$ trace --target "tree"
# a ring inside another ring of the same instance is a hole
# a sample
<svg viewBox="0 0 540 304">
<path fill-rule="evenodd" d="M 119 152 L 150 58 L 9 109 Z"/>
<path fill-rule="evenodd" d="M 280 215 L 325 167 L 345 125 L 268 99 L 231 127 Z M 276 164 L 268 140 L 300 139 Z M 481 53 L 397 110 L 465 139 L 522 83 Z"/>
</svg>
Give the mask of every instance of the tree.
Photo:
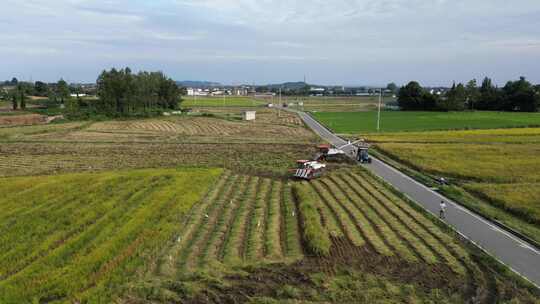
<svg viewBox="0 0 540 304">
<path fill-rule="evenodd" d="M 445 111 L 460 111 L 465 108 L 465 104 L 467 100 L 467 95 L 465 87 L 460 83 L 456 86 L 455 82 L 452 87 L 446 94 L 445 98 L 441 99 L 438 104 L 438 109 Z"/>
<path fill-rule="evenodd" d="M 122 116 L 126 116 L 134 114 L 155 112 L 167 109 L 176 109 L 181 101 L 180 94 L 181 92 L 175 81 L 167 77 L 161 72 L 140 72 L 137 74 L 132 74 L 129 68 L 118 70 L 114 68 L 109 71 L 103 71 L 97 79 L 99 101 L 96 104 L 98 111 L 107 115 Z"/>
<path fill-rule="evenodd" d="M 465 88 L 466 90 L 466 98 L 468 107 L 470 110 L 474 110 L 475 105 L 478 100 L 480 94 L 477 86 L 477 82 L 476 79 L 471 79 L 467 84 Z"/>
<path fill-rule="evenodd" d="M 491 78 L 485 77 L 479 90 L 479 96 L 476 108 L 480 110 L 500 110 L 502 107 L 502 97 L 499 91 L 492 83 Z"/>
<path fill-rule="evenodd" d="M 526 81 L 525 77 L 520 77 L 519 81 L 510 81 L 504 86 L 502 90 L 504 95 L 504 106 L 503 110 L 510 111 L 533 112 L 537 112 L 539 107 L 539 98 L 530 82 Z"/>
<path fill-rule="evenodd" d="M 45 97 L 43 96 L 47 96 L 49 89 L 48 90 L 48 85 L 45 83 L 40 81 L 36 81 L 34 85 L 34 91 L 35 95 Z"/>
<path fill-rule="evenodd" d="M 424 90 L 418 82 L 412 81 L 405 86 L 400 88 L 398 95 L 398 103 L 401 109 L 406 111 L 411 110 L 425 110 L 424 100 L 425 94 Z"/>
<path fill-rule="evenodd" d="M 13 77 L 10 83 L 12 86 L 16 86 L 18 83 L 18 79 L 15 77 Z"/>
<path fill-rule="evenodd" d="M 398 90 L 398 88 L 396 84 L 392 82 L 387 85 L 386 89 L 392 92 L 392 93 L 396 93 Z"/>
<path fill-rule="evenodd" d="M 64 104 L 65 100 L 70 97 L 70 92 L 69 87 L 66 81 L 62 79 L 61 79 L 57 82 L 56 87 L 56 95 L 60 98 L 61 102 L 61 104 Z"/>
<path fill-rule="evenodd" d="M 10 92 L 10 96 L 12 103 L 12 108 L 14 111 L 18 109 L 17 92 L 14 90 Z"/>
<path fill-rule="evenodd" d="M 22 82 L 18 82 L 16 89 L 16 99 L 19 99 L 20 107 L 23 110 L 27 109 L 26 108 L 26 104 L 27 94 L 31 91 L 30 86 L 31 88 L 31 84 Z"/>
</svg>

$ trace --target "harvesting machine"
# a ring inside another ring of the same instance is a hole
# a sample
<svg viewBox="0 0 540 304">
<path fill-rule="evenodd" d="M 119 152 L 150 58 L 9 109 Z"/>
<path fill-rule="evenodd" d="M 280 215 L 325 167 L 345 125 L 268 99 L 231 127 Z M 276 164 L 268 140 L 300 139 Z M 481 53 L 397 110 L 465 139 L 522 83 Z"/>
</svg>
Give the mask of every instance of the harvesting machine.
<svg viewBox="0 0 540 304">
<path fill-rule="evenodd" d="M 326 165 L 321 163 L 317 161 L 303 160 L 297 160 L 297 168 L 294 173 L 294 177 L 302 179 L 309 180 L 320 177 L 324 172 Z"/>
</svg>

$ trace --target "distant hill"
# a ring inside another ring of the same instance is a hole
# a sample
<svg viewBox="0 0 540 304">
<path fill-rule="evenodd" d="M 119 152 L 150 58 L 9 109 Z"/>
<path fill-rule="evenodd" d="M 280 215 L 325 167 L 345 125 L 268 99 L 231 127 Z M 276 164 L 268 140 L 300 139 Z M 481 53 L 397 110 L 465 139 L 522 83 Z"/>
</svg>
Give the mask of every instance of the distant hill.
<svg viewBox="0 0 540 304">
<path fill-rule="evenodd" d="M 284 82 L 286 83 L 278 84 L 271 84 L 267 85 L 267 87 L 272 88 L 280 88 L 280 87 L 285 90 L 297 90 L 302 88 L 306 86 L 306 85 L 310 86 L 312 86 L 304 82 Z"/>
<path fill-rule="evenodd" d="M 214 87 L 219 87 L 224 86 L 221 84 L 216 82 L 202 81 L 176 81 L 177 85 L 185 87 L 203 88 Z"/>
</svg>

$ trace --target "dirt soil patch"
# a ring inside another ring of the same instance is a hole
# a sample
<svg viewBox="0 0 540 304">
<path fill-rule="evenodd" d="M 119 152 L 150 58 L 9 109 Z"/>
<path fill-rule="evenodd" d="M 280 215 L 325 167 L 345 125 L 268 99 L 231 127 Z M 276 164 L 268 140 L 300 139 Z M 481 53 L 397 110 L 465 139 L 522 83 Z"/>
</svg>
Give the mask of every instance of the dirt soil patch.
<svg viewBox="0 0 540 304">
<path fill-rule="evenodd" d="M 0 117 L 0 126 L 14 126 L 27 125 L 46 124 L 47 122 L 47 116 L 36 114 L 28 114 L 26 115 L 1 116 Z"/>
</svg>

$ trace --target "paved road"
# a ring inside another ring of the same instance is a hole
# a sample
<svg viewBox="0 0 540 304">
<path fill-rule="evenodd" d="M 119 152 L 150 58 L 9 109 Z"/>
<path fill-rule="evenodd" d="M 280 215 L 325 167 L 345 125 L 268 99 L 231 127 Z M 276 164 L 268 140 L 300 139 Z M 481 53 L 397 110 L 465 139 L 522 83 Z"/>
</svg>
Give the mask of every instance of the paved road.
<svg viewBox="0 0 540 304">
<path fill-rule="evenodd" d="M 540 286 L 540 252 L 527 242 L 493 224 L 456 203 L 444 197 L 438 193 L 419 183 L 378 159 L 373 158 L 372 163 L 364 167 L 385 180 L 399 190 L 403 192 L 430 212 L 438 216 L 440 200 L 445 200 L 447 204 L 447 217 L 446 222 L 453 226 L 456 231 L 473 242 L 537 286 Z M 336 146 L 343 146 L 347 142 L 328 130 L 308 114 L 301 112 L 297 112 L 308 126 L 321 137 Z M 345 152 L 350 152 L 351 146 L 344 148 Z"/>
</svg>

